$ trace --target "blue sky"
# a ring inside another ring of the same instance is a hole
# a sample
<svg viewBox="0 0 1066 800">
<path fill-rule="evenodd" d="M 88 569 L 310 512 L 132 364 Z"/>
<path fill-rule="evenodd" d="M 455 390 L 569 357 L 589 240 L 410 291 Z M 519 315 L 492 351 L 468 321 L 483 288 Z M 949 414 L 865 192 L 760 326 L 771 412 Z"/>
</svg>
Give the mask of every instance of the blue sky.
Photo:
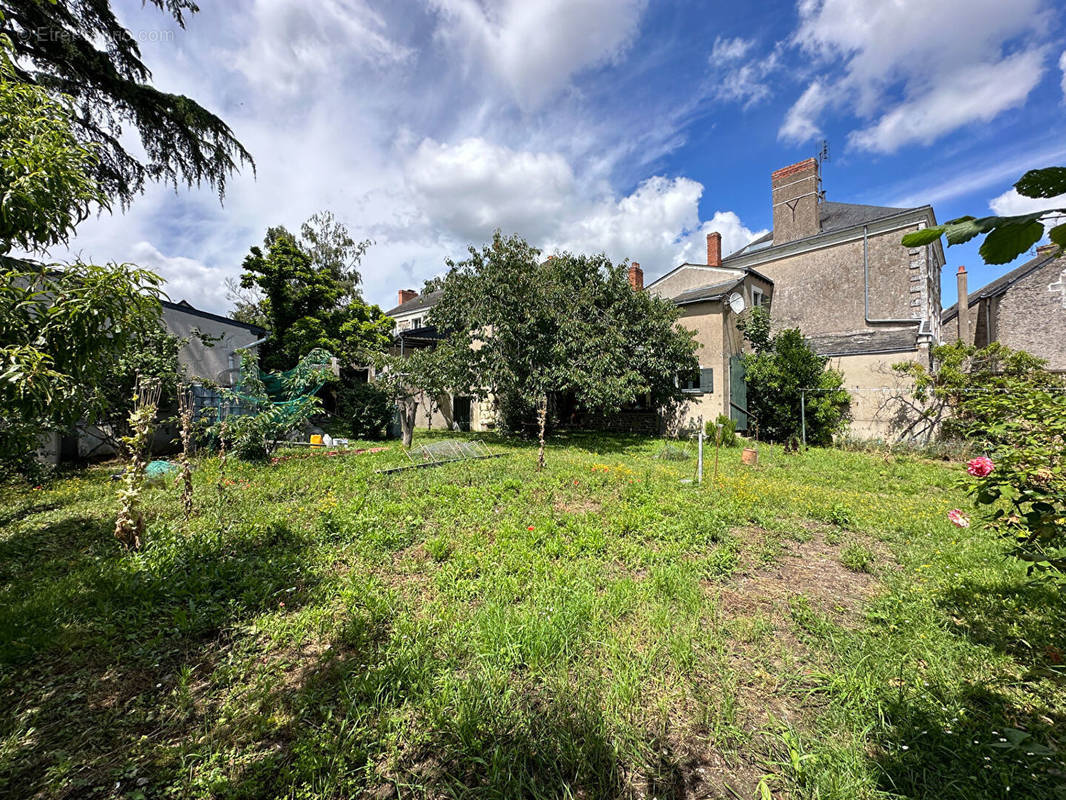
<svg viewBox="0 0 1066 800">
<path fill-rule="evenodd" d="M 183 30 L 141 0 L 117 0 L 120 17 L 139 40 L 157 86 L 193 97 L 221 115 L 256 157 L 258 172 L 233 177 L 223 206 L 209 189 L 151 187 L 126 213 L 87 220 L 71 248 L 85 259 L 134 261 L 163 273 L 171 296 L 220 313 L 229 308 L 224 283 L 269 225 L 297 226 L 317 210 L 330 209 L 358 236 L 375 240 L 363 264 L 366 297 L 389 308 L 399 288 L 416 287 L 499 226 L 544 248 L 596 251 L 640 261 L 649 281 L 686 259 L 702 261 L 704 234 L 719 229 L 729 252 L 769 227 L 769 172 L 830 147 L 822 181 L 829 200 L 907 206 L 931 203 L 940 221 L 964 214 L 1017 213 L 1030 207 L 1010 186 L 1027 168 L 1066 163 L 1066 53 L 1062 46 L 1061 5 L 1045 0 L 804 0 L 755 2 L 683 2 L 679 0 L 428 0 L 424 2 L 244 0 L 204 5 Z M 1009 268 L 982 266 L 974 245 L 949 248 L 943 284 L 945 305 L 954 301 L 956 267 L 965 263 L 974 289 Z"/>
</svg>

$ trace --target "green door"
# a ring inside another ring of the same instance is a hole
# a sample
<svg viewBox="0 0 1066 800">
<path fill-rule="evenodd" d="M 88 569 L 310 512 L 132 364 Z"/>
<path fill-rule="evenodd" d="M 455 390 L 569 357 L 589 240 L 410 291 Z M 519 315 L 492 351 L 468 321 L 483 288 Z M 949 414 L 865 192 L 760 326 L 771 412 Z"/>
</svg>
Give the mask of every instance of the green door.
<svg viewBox="0 0 1066 800">
<path fill-rule="evenodd" d="M 745 432 L 748 428 L 749 418 L 747 411 L 747 388 L 745 378 L 745 374 L 742 356 L 731 356 L 729 364 L 730 390 L 730 416 L 736 423 L 736 430 Z"/>
</svg>

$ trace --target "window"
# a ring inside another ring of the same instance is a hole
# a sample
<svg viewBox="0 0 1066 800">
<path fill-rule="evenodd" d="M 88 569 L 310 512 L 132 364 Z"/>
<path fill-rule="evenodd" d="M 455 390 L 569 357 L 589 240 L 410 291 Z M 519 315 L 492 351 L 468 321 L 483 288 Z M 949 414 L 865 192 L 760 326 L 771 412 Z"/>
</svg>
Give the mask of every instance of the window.
<svg viewBox="0 0 1066 800">
<path fill-rule="evenodd" d="M 414 318 L 411 323 L 411 328 L 416 329 L 422 327 L 422 318 Z"/>
<path fill-rule="evenodd" d="M 679 375 L 678 380 L 679 387 L 683 392 L 695 394 L 713 393 L 713 368 L 701 368 L 688 375 Z"/>
<path fill-rule="evenodd" d="M 761 307 L 767 305 L 767 303 L 764 292 L 760 289 L 756 287 L 752 287 L 752 307 Z"/>
</svg>

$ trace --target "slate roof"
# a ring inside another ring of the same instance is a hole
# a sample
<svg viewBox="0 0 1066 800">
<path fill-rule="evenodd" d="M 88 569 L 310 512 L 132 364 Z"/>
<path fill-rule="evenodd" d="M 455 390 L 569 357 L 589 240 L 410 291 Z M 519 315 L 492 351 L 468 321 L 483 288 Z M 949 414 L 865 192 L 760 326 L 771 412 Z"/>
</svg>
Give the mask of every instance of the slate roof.
<svg viewBox="0 0 1066 800">
<path fill-rule="evenodd" d="M 420 327 L 399 331 L 396 335 L 396 340 L 400 340 L 416 342 L 434 342 L 438 341 L 442 338 L 438 332 L 435 326 L 422 326 Z"/>
<path fill-rule="evenodd" d="M 389 316 L 417 311 L 423 309 L 427 310 L 432 307 L 439 301 L 443 294 L 443 290 L 438 290 L 429 293 L 421 294 L 416 297 L 385 312 Z"/>
<path fill-rule="evenodd" d="M 234 319 L 195 308 L 184 299 L 176 303 L 171 301 L 161 300 L 161 305 L 166 309 L 176 310 L 181 312 L 248 330 L 259 335 L 265 334 L 266 330 L 260 326 L 239 321 Z"/>
<path fill-rule="evenodd" d="M 1056 259 L 1054 252 L 1039 255 L 969 294 L 968 299 L 968 307 L 972 307 L 982 299 L 1003 295 L 1014 283 Z M 958 313 L 958 302 L 942 312 L 942 322 L 947 322 L 957 317 Z"/>
<path fill-rule="evenodd" d="M 819 206 L 819 214 L 821 229 L 817 236 L 866 224 L 907 212 L 916 211 L 924 207 L 902 208 L 822 201 Z M 743 255 L 770 250 L 772 246 L 761 248 L 756 246 L 772 241 L 774 234 L 770 231 L 754 240 L 744 247 L 724 259 L 725 262 Z M 812 239 L 816 237 L 806 237 Z"/>
<path fill-rule="evenodd" d="M 916 344 L 916 333 L 914 328 L 889 330 L 869 330 L 848 334 L 835 334 L 806 337 L 809 344 L 820 356 L 837 356 L 902 352 L 915 350 Z"/>
<path fill-rule="evenodd" d="M 744 278 L 740 278 L 687 290 L 669 299 L 676 305 L 681 305 L 722 299 L 731 290 L 743 283 Z"/>
</svg>

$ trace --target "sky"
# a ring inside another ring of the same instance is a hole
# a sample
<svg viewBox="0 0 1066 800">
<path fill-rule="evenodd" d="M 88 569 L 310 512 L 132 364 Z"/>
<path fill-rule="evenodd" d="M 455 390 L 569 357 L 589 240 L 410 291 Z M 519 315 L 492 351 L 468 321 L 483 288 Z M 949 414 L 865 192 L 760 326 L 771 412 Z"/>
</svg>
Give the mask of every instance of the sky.
<svg viewBox="0 0 1066 800">
<path fill-rule="evenodd" d="M 361 267 L 366 299 L 391 309 L 401 288 L 416 288 L 499 229 L 519 234 L 545 251 L 606 252 L 612 259 L 640 261 L 648 282 L 684 261 L 705 262 L 705 233 L 718 230 L 728 254 L 770 227 L 770 172 L 828 149 L 821 173 L 827 200 L 907 207 L 931 204 L 940 222 L 966 214 L 1019 213 L 1039 207 L 1010 188 L 1027 168 L 1066 164 L 1066 69 L 1061 4 L 1046 0 L 753 0 L 746 2 L 663 0 L 232 0 L 203 3 L 184 28 L 142 0 L 112 0 L 121 19 L 138 40 L 157 88 L 190 96 L 223 118 L 255 158 L 256 168 L 230 178 L 223 203 L 209 187 L 152 186 L 127 209 L 84 221 L 67 254 L 95 261 L 129 261 L 161 273 L 168 296 L 220 314 L 231 308 L 224 281 L 239 275 L 242 259 L 273 224 L 294 229 L 318 210 L 331 210 L 357 237 L 373 240 Z M 1010 268 L 984 266 L 973 243 L 949 248 L 942 282 L 945 306 L 955 301 L 955 270 L 965 263 L 972 291 Z"/>
</svg>

